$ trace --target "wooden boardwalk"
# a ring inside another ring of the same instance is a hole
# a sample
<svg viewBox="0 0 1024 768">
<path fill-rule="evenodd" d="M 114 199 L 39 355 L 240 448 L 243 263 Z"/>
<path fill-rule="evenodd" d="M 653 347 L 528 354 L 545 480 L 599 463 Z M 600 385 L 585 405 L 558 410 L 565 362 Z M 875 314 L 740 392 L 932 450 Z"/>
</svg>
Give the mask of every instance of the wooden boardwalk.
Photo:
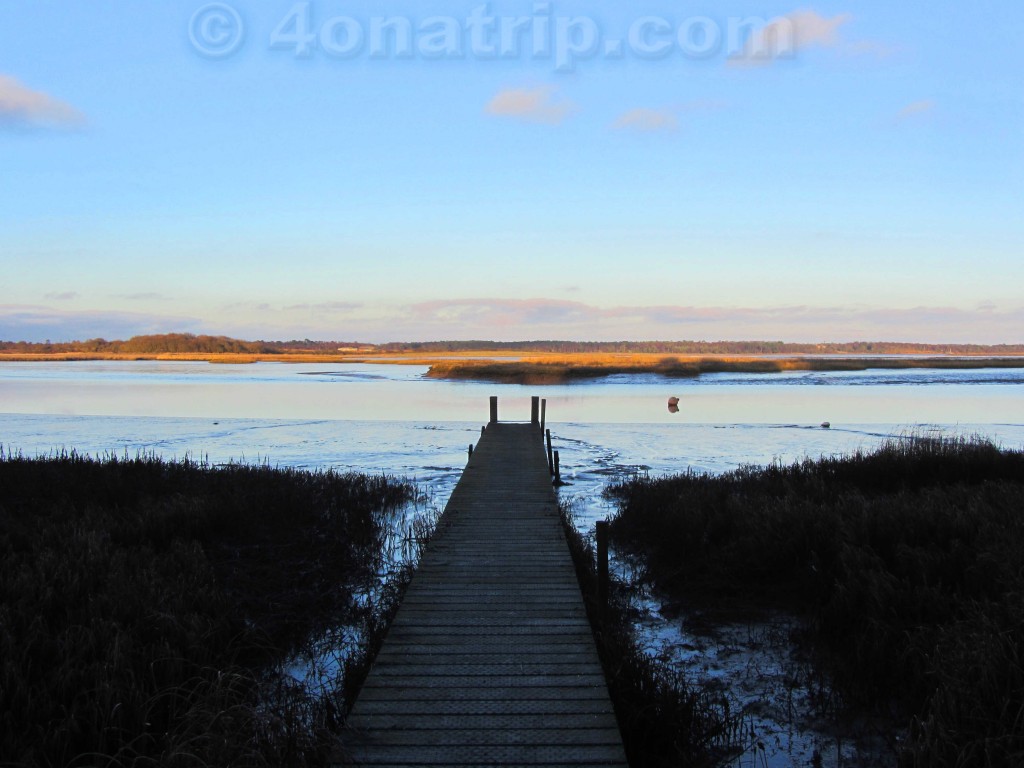
<svg viewBox="0 0 1024 768">
<path fill-rule="evenodd" d="M 573 566 L 561 526 L 541 436 L 537 425 L 491 423 L 483 434 L 451 498 L 349 718 L 340 766 L 627 766 L 624 751 Z"/>
</svg>

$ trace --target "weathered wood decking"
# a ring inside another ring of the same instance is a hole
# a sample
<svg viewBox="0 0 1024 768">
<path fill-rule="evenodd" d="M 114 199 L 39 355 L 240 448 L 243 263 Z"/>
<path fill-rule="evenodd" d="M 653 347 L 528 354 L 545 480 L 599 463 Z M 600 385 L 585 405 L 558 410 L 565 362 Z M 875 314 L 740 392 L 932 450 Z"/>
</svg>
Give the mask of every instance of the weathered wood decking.
<svg viewBox="0 0 1024 768">
<path fill-rule="evenodd" d="M 533 424 L 489 424 L 454 492 L 352 712 L 344 741 L 342 765 L 386 766 L 627 766 L 623 747 L 558 514 L 539 429 Z"/>
</svg>

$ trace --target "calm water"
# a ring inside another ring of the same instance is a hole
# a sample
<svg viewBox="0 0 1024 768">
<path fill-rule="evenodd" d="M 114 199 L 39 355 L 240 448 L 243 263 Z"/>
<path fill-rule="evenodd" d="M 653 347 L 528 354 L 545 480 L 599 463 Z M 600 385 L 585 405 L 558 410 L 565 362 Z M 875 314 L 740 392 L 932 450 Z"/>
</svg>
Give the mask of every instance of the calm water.
<svg viewBox="0 0 1024 768">
<path fill-rule="evenodd" d="M 580 498 L 585 519 L 604 514 L 599 492 L 608 479 L 638 472 L 665 473 L 692 468 L 717 472 L 747 464 L 839 453 L 872 446 L 892 433 L 932 431 L 985 434 L 1010 447 L 1024 447 L 1024 371 L 873 371 L 852 373 L 720 374 L 685 380 L 667 380 L 654 375 L 622 376 L 584 384 L 539 387 L 439 381 L 425 378 L 426 367 L 394 365 L 224 365 L 170 362 L 74 362 L 0 364 L 0 446 L 31 455 L 64 448 L 90 454 L 152 452 L 169 457 L 206 458 L 213 462 L 247 461 L 311 468 L 329 467 L 409 476 L 434 490 L 442 504 L 459 476 L 468 447 L 487 418 L 489 395 L 498 395 L 501 419 L 527 420 L 531 395 L 546 397 L 548 418 L 569 484 L 562 494 Z M 680 412 L 668 413 L 667 397 L 680 397 Z"/>
</svg>

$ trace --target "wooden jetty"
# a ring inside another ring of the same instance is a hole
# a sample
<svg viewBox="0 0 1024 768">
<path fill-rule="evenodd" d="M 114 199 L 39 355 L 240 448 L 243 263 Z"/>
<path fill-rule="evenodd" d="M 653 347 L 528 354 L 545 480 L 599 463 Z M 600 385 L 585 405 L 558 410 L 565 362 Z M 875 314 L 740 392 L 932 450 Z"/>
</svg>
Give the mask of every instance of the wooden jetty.
<svg viewBox="0 0 1024 768">
<path fill-rule="evenodd" d="M 499 423 L 493 397 L 490 419 L 449 502 L 352 711 L 334 764 L 352 766 L 627 766 L 625 754 L 560 519 L 534 400 L 533 424 Z"/>
</svg>

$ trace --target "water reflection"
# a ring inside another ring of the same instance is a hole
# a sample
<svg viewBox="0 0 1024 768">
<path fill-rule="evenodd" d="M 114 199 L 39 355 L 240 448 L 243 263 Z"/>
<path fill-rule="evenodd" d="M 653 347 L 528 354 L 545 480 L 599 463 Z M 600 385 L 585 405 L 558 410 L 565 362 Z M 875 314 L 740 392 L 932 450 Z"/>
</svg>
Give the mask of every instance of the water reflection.
<svg viewBox="0 0 1024 768">
<path fill-rule="evenodd" d="M 697 379 L 669 380 L 653 375 L 615 376 L 608 379 L 571 385 L 536 387 L 427 379 L 425 366 L 351 364 L 347 365 L 277 364 L 213 365 L 200 362 L 0 363 L 0 413 L 132 416 L 407 421 L 425 422 L 486 421 L 488 396 L 499 395 L 502 420 L 528 420 L 531 396 L 547 397 L 550 423 L 738 424 L 765 423 L 817 426 L 828 420 L 832 425 L 867 423 L 911 424 L 920 423 L 1024 423 L 1024 371 L 931 371 L 801 372 L 772 375 L 714 374 Z M 665 408 L 667 386 L 686 389 L 675 410 Z"/>
</svg>

